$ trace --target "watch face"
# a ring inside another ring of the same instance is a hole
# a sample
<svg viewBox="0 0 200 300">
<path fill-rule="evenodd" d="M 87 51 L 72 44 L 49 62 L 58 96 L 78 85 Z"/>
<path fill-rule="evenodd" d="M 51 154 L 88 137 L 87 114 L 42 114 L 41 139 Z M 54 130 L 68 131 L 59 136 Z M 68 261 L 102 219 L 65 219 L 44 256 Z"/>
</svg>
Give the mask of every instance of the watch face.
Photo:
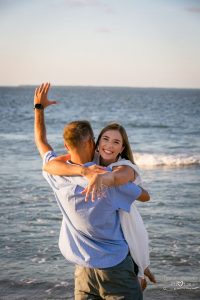
<svg viewBox="0 0 200 300">
<path fill-rule="evenodd" d="M 41 104 L 35 104 L 35 109 L 43 109 L 43 105 Z"/>
</svg>

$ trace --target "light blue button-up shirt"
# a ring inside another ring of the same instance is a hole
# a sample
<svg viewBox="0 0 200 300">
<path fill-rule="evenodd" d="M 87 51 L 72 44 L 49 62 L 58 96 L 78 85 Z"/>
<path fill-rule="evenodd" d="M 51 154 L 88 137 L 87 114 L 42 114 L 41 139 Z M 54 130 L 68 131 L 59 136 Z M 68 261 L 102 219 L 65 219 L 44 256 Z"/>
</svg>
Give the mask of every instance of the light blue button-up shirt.
<svg viewBox="0 0 200 300">
<path fill-rule="evenodd" d="M 87 180 L 79 176 L 68 177 L 62 176 L 54 176 L 44 172 L 42 173 L 52 188 L 54 192 L 56 199 L 63 216 L 59 241 L 59 247 L 64 257 L 68 260 L 76 264 L 94 268 L 105 268 L 115 266 L 125 259 L 129 250 L 121 229 L 118 211 L 119 208 L 129 212 L 130 207 L 134 200 L 138 198 L 141 193 L 141 189 L 134 184 L 130 183 L 114 188 L 107 188 L 102 198 L 94 201 L 85 202 L 85 196 L 81 194 L 82 190 L 87 186 Z M 56 157 L 55 152 L 49 151 L 44 155 L 44 163 Z"/>
</svg>

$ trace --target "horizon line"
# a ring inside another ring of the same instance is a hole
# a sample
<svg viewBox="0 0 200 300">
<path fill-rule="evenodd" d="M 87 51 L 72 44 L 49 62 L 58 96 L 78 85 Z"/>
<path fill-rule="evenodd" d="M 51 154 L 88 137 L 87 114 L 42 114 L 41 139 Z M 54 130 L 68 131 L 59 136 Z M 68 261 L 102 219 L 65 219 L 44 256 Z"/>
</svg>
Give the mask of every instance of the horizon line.
<svg viewBox="0 0 200 300">
<path fill-rule="evenodd" d="M 143 89 L 200 89 L 200 87 L 178 87 L 160 86 L 162 87 L 156 86 L 131 86 L 121 85 L 123 86 L 105 85 L 80 85 L 76 84 L 70 85 L 57 84 L 53 85 L 52 83 L 51 87 L 76 87 L 99 88 L 124 88 Z M 32 87 L 36 87 L 41 85 L 39 84 L 25 84 L 1 85 L 0 83 L 0 88 L 9 88 Z"/>
</svg>

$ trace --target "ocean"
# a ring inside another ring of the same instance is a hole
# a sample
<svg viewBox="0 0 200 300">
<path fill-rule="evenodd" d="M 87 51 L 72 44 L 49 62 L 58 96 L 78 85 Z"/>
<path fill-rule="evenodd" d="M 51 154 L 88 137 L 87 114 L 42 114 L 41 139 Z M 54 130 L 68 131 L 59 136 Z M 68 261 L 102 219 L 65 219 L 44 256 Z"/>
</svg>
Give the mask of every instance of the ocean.
<svg viewBox="0 0 200 300">
<path fill-rule="evenodd" d="M 64 153 L 62 134 L 63 127 L 67 122 L 78 119 L 86 119 L 90 121 L 97 137 L 100 129 L 110 121 L 118 121 L 126 128 L 136 162 L 140 168 L 145 186 L 151 195 L 151 200 L 147 203 L 137 203 L 149 234 L 150 246 L 151 268 L 157 279 L 157 285 L 149 284 L 144 294 L 144 299 L 200 299 L 200 244 L 199 240 L 200 220 L 200 90 L 190 89 L 125 88 L 113 87 L 52 87 L 49 99 L 56 100 L 60 103 L 45 109 L 48 141 L 59 155 Z M 0 253 L 1 261 L 0 284 L 0 299 L 53 299 L 73 299 L 73 265 L 67 262 L 62 256 L 58 247 L 58 240 L 61 221 L 61 214 L 57 205 L 52 191 L 42 176 L 41 170 L 42 164 L 34 142 L 33 129 L 33 97 L 35 87 L 29 86 L 19 87 L 0 87 L 0 154 L 1 158 L 0 179 Z"/>
</svg>

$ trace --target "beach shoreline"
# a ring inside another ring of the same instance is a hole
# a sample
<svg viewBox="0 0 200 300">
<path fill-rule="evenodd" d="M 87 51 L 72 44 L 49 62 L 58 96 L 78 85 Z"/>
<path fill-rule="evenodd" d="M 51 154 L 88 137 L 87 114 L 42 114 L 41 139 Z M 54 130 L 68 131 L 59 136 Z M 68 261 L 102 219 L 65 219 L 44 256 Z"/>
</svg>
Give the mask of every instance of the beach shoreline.
<svg viewBox="0 0 200 300">
<path fill-rule="evenodd" d="M 0 280 L 0 287 L 1 291 L 0 300 L 23 300 L 27 299 L 34 300 L 46 300 L 44 299 L 59 300 L 63 299 L 74 300 L 74 279 L 72 278 L 67 280 L 54 282 L 48 281 L 34 280 L 21 280 L 17 281 L 13 280 Z M 148 282 L 148 285 L 143 294 L 143 300 L 179 300 L 177 299 L 186 300 L 199 300 L 200 296 L 200 283 L 197 281 L 193 282 L 185 281 L 179 281 L 167 282 L 164 284 L 160 282 L 154 285 Z"/>
<path fill-rule="evenodd" d="M 167 290 L 167 291 L 162 288 L 158 288 L 160 289 L 148 289 L 145 291 L 144 292 L 144 299 L 142 300 L 162 300 L 160 299 L 167 300 L 177 300 L 179 299 L 184 300 L 188 300 L 190 299 L 195 300 L 199 300 L 200 294 L 200 289 L 183 289 Z"/>
<path fill-rule="evenodd" d="M 41 282 L 28 283 L 20 284 L 18 281 L 18 284 L 10 281 L 10 283 L 1 281 L 0 285 L 1 289 L 1 293 L 0 300 L 23 300 L 27 299 L 32 300 L 43 300 L 47 299 L 56 300 L 60 300 L 62 299 L 73 300 L 74 298 L 73 294 L 74 288 L 73 282 L 69 282 L 61 285 L 57 284 Z M 157 287 L 153 287 L 151 286 L 144 291 L 144 300 L 161 300 L 159 299 L 168 300 L 179 300 L 177 299 L 186 300 L 199 300 L 200 294 L 200 287 L 194 288 L 176 288 L 168 290 L 165 290 L 165 288 Z"/>
</svg>

